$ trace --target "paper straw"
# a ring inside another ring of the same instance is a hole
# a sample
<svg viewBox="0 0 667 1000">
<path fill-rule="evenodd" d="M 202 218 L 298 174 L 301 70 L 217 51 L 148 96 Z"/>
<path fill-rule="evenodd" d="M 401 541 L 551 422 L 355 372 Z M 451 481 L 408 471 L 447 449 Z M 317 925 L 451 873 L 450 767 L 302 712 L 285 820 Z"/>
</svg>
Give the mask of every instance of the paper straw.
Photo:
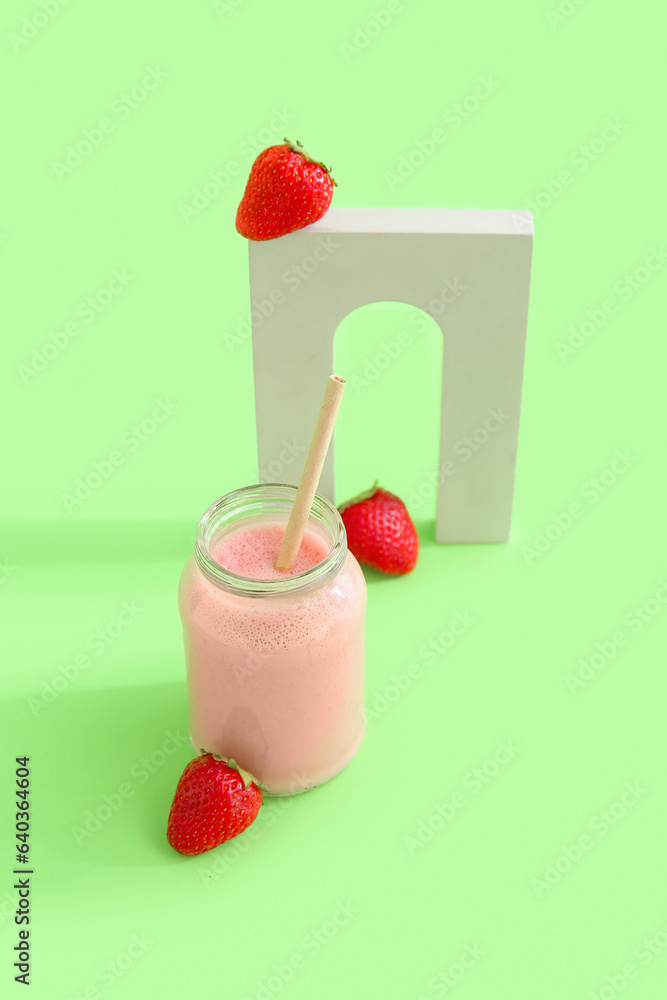
<svg viewBox="0 0 667 1000">
<path fill-rule="evenodd" d="M 294 502 L 275 566 L 279 571 L 289 571 L 294 566 L 311 509 L 332 435 L 345 384 L 345 380 L 334 374 L 328 378 L 322 404 L 320 409 Z"/>
</svg>

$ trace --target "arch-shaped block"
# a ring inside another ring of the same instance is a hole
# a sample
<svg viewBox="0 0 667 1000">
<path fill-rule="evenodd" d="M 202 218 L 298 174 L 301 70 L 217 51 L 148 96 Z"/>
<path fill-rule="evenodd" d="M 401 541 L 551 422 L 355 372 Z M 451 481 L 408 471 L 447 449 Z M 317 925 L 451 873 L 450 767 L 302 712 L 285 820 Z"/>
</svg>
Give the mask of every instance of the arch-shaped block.
<svg viewBox="0 0 667 1000">
<path fill-rule="evenodd" d="M 284 455 L 299 453 L 281 480 L 298 479 L 327 376 L 333 372 L 333 339 L 336 328 L 349 312 L 372 302 L 401 301 L 432 314 L 444 337 L 440 459 L 434 480 L 439 481 L 435 538 L 440 542 L 503 542 L 509 538 L 513 495 L 530 282 L 533 229 L 532 213 L 526 211 L 449 209 L 374 209 L 330 209 L 319 222 L 279 239 L 249 243 L 251 312 L 259 468 L 285 466 Z M 333 441 L 318 491 L 335 501 Z M 461 442 L 472 435 L 477 446 L 468 459 Z"/>
</svg>

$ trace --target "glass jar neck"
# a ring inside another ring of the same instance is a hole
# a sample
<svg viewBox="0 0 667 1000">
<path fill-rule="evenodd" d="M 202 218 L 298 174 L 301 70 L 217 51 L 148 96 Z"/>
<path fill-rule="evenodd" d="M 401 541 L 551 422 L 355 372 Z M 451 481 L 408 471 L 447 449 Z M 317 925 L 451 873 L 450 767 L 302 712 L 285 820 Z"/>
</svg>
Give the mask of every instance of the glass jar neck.
<svg viewBox="0 0 667 1000">
<path fill-rule="evenodd" d="M 276 579 L 264 580 L 247 577 L 231 572 L 215 560 L 211 554 L 212 549 L 224 535 L 245 525 L 282 521 L 286 524 L 296 495 L 296 487 L 282 484 L 261 484 L 243 488 L 227 494 L 208 508 L 199 522 L 195 542 L 195 559 L 200 570 L 212 583 L 228 592 L 241 596 L 266 597 L 273 595 L 302 594 L 323 586 L 336 576 L 344 563 L 347 552 L 346 533 L 339 511 L 326 499 L 316 493 L 307 524 L 327 543 L 328 551 L 323 560 L 305 572 Z"/>
</svg>

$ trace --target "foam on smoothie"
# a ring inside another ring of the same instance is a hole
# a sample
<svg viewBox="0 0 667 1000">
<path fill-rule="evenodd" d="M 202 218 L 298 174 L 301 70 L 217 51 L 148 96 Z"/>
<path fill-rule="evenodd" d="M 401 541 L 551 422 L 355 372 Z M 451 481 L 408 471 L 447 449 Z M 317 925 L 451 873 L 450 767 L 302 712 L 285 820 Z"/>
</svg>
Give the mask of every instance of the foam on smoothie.
<svg viewBox="0 0 667 1000">
<path fill-rule="evenodd" d="M 218 563 L 231 572 L 243 576 L 261 580 L 274 580 L 296 575 L 307 571 L 322 561 L 328 553 L 328 549 L 323 539 L 310 532 L 305 533 L 293 568 L 287 572 L 278 571 L 274 565 L 279 551 L 285 530 L 285 525 L 277 523 L 245 527 L 222 537 L 211 549 L 211 555 Z"/>
<path fill-rule="evenodd" d="M 244 652 L 244 658 L 253 650 L 260 655 L 281 650 L 307 649 L 310 644 L 324 639 L 348 617 L 356 603 L 354 596 L 359 586 L 353 570 L 345 566 L 333 583 L 297 597 L 241 598 L 214 587 L 199 573 L 192 572 L 184 578 L 181 596 L 183 607 L 193 624 L 217 641 Z M 275 570 L 274 564 L 285 532 L 285 523 L 265 523 L 245 526 L 220 538 L 210 549 L 211 557 L 233 573 L 261 580 L 288 579 L 320 563 L 328 555 L 329 545 L 316 531 L 309 529 L 305 532 L 296 564 L 290 572 Z"/>
</svg>

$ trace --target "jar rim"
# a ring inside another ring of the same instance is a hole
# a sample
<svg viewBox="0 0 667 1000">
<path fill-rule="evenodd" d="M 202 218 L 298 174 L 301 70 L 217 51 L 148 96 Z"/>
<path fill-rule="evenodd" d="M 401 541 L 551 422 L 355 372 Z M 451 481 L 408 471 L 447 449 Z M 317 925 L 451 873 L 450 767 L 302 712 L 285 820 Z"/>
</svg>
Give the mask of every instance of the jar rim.
<svg viewBox="0 0 667 1000">
<path fill-rule="evenodd" d="M 269 483 L 246 486 L 225 495 L 209 506 L 200 519 L 195 536 L 195 559 L 200 570 L 212 583 L 233 594 L 260 598 L 275 595 L 299 594 L 314 590 L 336 576 L 344 563 L 347 552 L 347 538 L 344 524 L 336 507 L 325 497 L 315 494 L 308 521 L 326 532 L 330 548 L 324 559 L 306 571 L 277 579 L 264 580 L 237 574 L 225 568 L 211 556 L 210 549 L 212 541 L 226 525 L 237 527 L 246 519 L 253 518 L 270 508 L 288 516 L 294 501 L 297 488 L 287 484 Z"/>
</svg>

